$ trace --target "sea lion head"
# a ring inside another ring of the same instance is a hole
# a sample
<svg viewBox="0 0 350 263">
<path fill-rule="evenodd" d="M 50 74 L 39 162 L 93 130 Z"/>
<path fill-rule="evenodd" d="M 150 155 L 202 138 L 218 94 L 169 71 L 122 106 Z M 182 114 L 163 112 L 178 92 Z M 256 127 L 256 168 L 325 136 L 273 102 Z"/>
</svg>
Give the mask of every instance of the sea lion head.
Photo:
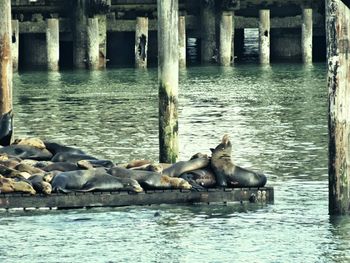
<svg viewBox="0 0 350 263">
<path fill-rule="evenodd" d="M 121 182 L 123 185 L 123 189 L 129 191 L 136 192 L 138 193 L 143 191 L 143 189 L 137 181 L 133 179 L 127 178 L 120 178 Z"/>
<path fill-rule="evenodd" d="M 181 178 L 177 178 L 180 179 L 179 186 L 180 189 L 190 190 L 192 187 L 192 185 L 188 182 L 185 180 Z"/>
<path fill-rule="evenodd" d="M 43 175 L 43 180 L 46 182 L 50 183 L 55 175 L 54 173 L 50 172 L 46 173 Z"/>
<path fill-rule="evenodd" d="M 230 141 L 228 133 L 227 135 L 226 133 L 223 137 L 221 142 L 215 149 L 211 148 L 210 149 L 212 153 L 212 157 L 214 158 L 231 157 L 232 149 L 232 145 Z"/>
<path fill-rule="evenodd" d="M 52 191 L 52 187 L 50 183 L 44 181 L 40 184 L 42 184 L 42 192 L 47 195 L 50 195 Z"/>
</svg>

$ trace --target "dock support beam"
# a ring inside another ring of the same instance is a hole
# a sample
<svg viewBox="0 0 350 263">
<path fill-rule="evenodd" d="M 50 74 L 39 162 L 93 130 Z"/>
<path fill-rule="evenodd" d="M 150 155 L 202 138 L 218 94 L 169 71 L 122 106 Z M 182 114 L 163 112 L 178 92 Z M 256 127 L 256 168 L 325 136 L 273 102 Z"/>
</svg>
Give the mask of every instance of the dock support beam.
<svg viewBox="0 0 350 263">
<path fill-rule="evenodd" d="M 232 57 L 231 53 L 232 47 L 232 12 L 227 11 L 223 11 L 221 15 L 220 26 L 220 46 L 219 53 L 220 57 L 219 61 L 221 66 L 230 66 L 231 62 L 231 57 Z"/>
<path fill-rule="evenodd" d="M 312 63 L 312 49 L 313 29 L 312 8 L 304 8 L 302 12 L 302 18 L 303 16 L 302 23 L 302 38 L 301 36 L 302 42 L 302 59 L 305 64 L 309 64 Z"/>
<path fill-rule="evenodd" d="M 159 94 L 159 146 L 160 162 L 164 163 L 173 163 L 177 161 L 179 152 L 178 141 L 178 76 L 179 72 L 178 53 L 178 0 L 167 1 L 161 0 L 157 0 L 158 24 L 158 72 Z"/>
<path fill-rule="evenodd" d="M 148 40 L 148 18 L 146 17 L 137 17 L 136 21 L 135 38 L 135 67 L 138 68 L 147 68 L 147 60 Z"/>
<path fill-rule="evenodd" d="M 202 63 L 208 63 L 213 61 L 217 55 L 216 38 L 215 14 L 215 0 L 202 0 L 201 3 L 201 59 Z"/>
<path fill-rule="evenodd" d="M 0 3 L 0 145 L 6 146 L 11 143 L 13 128 L 12 99 L 12 71 L 11 38 L 12 31 L 11 28 L 11 0 L 2 0 Z"/>
<path fill-rule="evenodd" d="M 18 71 L 19 52 L 19 21 L 17 20 L 12 20 L 12 48 L 11 53 L 12 51 L 12 57 L 13 71 Z"/>
<path fill-rule="evenodd" d="M 88 68 L 94 70 L 99 69 L 99 35 L 98 18 L 88 18 L 87 31 L 87 62 Z"/>
<path fill-rule="evenodd" d="M 46 37 L 47 57 L 47 66 L 48 70 L 55 71 L 59 70 L 59 20 L 57 19 L 47 19 Z"/>
<path fill-rule="evenodd" d="M 73 65 L 75 68 L 82 69 L 86 68 L 87 54 L 86 56 L 87 44 L 87 1 L 83 0 L 74 0 L 74 10 L 72 18 L 73 26 L 72 24 L 73 30 L 72 28 L 73 36 Z"/>
<path fill-rule="evenodd" d="M 326 25 L 327 47 L 328 73 L 329 107 L 328 125 L 329 129 L 329 161 L 328 165 L 329 181 L 329 214 L 334 215 L 349 214 L 350 210 L 350 149 L 350 105 L 349 101 L 350 87 L 350 76 L 349 72 L 350 64 L 350 9 L 340 0 L 326 0 Z"/>
<path fill-rule="evenodd" d="M 94 16 L 98 18 L 99 36 L 99 67 L 100 69 L 104 69 L 106 68 L 107 60 L 107 19 L 106 15 L 101 14 Z"/>
<path fill-rule="evenodd" d="M 186 23 L 185 16 L 179 16 L 179 22 L 178 20 L 179 26 L 178 36 L 179 38 L 179 68 L 186 68 Z"/>
<path fill-rule="evenodd" d="M 266 9 L 261 9 L 263 10 L 259 10 L 259 56 L 260 64 L 269 64 L 270 62 L 270 10 Z"/>
</svg>

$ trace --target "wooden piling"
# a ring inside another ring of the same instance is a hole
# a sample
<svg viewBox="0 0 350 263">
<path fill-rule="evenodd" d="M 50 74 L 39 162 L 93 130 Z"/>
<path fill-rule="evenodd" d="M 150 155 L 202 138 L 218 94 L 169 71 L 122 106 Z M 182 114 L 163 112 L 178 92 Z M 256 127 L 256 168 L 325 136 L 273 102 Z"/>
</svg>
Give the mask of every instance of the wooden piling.
<svg viewBox="0 0 350 263">
<path fill-rule="evenodd" d="M 178 30 L 179 46 L 179 68 L 186 68 L 186 21 L 185 16 L 179 16 L 179 20 L 178 22 L 179 28 L 178 26 L 179 32 Z"/>
<path fill-rule="evenodd" d="M 57 19 L 47 19 L 46 37 L 47 57 L 47 66 L 48 70 L 55 71 L 59 70 L 59 20 Z"/>
<path fill-rule="evenodd" d="M 234 63 L 235 57 L 235 42 L 234 44 L 235 40 L 235 12 L 233 11 L 231 11 L 232 17 L 232 32 L 231 49 L 231 59 L 232 57 L 231 63 Z"/>
<path fill-rule="evenodd" d="M 107 18 L 105 14 L 97 14 L 99 15 L 94 16 L 98 18 L 99 36 L 99 68 L 102 69 L 106 68 L 107 60 Z"/>
<path fill-rule="evenodd" d="M 259 56 L 260 64 L 269 64 L 270 62 L 270 10 L 266 9 L 261 9 L 263 10 L 259 10 Z"/>
<path fill-rule="evenodd" d="M 342 214 L 349 214 L 350 210 L 350 114 L 350 105 L 349 101 L 350 93 L 350 15 L 350 9 L 340 0 L 326 0 L 326 29 L 327 43 L 328 79 L 329 101 L 328 109 L 329 147 L 329 161 L 328 165 L 329 181 L 329 213 L 333 215 Z"/>
<path fill-rule="evenodd" d="M 73 4 L 74 6 L 74 10 L 72 13 L 72 22 L 73 44 L 73 67 L 80 69 L 86 68 L 87 56 L 87 20 L 88 16 L 87 14 L 88 4 L 86 0 L 74 0 Z"/>
<path fill-rule="evenodd" d="M 136 21 L 135 38 L 135 67 L 138 68 L 147 68 L 147 60 L 148 40 L 148 18 L 146 17 L 137 17 Z"/>
<path fill-rule="evenodd" d="M 13 129 L 12 106 L 12 73 L 11 36 L 12 32 L 11 25 L 11 0 L 2 0 L 0 3 L 0 145 L 9 145 L 11 141 Z"/>
<path fill-rule="evenodd" d="M 11 53 L 12 51 L 12 57 L 13 71 L 18 71 L 19 50 L 19 21 L 17 20 L 12 20 L 12 48 Z"/>
<path fill-rule="evenodd" d="M 178 0 L 167 1 L 161 0 L 157 0 L 158 26 L 158 72 L 159 94 L 159 144 L 160 162 L 173 163 L 177 161 L 179 152 L 178 141 L 178 74 L 179 68 L 178 57 Z"/>
<path fill-rule="evenodd" d="M 99 35 L 98 18 L 88 18 L 87 31 L 87 62 L 88 68 L 94 70 L 99 69 Z"/>
<path fill-rule="evenodd" d="M 312 49 L 313 29 L 312 8 L 304 8 L 302 11 L 302 18 L 303 16 L 302 23 L 302 38 L 301 36 L 302 42 L 302 59 L 305 64 L 308 64 L 312 63 Z"/>
<path fill-rule="evenodd" d="M 215 14 L 215 0 L 202 0 L 201 3 L 201 59 L 202 63 L 216 62 L 217 60 L 218 52 L 216 44 L 216 37 Z"/>
<path fill-rule="evenodd" d="M 219 57 L 220 57 L 219 61 L 221 66 L 230 66 L 231 62 L 232 39 L 232 12 L 228 11 L 224 11 L 221 13 L 220 26 L 220 40 Z"/>
</svg>

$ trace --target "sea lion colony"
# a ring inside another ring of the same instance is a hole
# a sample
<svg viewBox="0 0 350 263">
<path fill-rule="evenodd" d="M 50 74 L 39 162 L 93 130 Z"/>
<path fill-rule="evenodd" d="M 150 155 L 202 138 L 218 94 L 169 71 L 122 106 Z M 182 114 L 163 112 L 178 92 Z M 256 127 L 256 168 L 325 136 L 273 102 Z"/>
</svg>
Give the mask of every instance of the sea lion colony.
<svg viewBox="0 0 350 263">
<path fill-rule="evenodd" d="M 134 160 L 127 164 L 116 164 L 109 160 L 101 160 L 76 148 L 34 138 L 20 139 L 15 140 L 10 146 L 0 148 L 0 193 L 22 192 L 31 194 L 40 193 L 48 195 L 54 192 L 60 192 L 67 193 L 75 191 L 83 192 L 94 191 L 117 191 L 122 190 L 136 192 L 153 189 L 187 189 L 196 190 L 213 187 L 263 187 L 266 183 L 266 176 L 262 174 L 236 166 L 231 160 L 232 146 L 228 136 L 224 135 L 221 142 L 215 149 L 211 149 L 212 153 L 211 158 L 204 154 L 197 154 L 187 161 L 180 161 L 174 164 L 158 164 L 144 160 Z"/>
</svg>

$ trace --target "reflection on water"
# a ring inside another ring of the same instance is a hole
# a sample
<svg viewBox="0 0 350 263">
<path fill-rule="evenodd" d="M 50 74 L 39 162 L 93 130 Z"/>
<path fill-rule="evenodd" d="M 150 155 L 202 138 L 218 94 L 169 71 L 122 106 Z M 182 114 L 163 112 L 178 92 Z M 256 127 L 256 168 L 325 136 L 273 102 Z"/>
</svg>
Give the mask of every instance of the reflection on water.
<svg viewBox="0 0 350 263">
<path fill-rule="evenodd" d="M 85 210 L 15 213 L 2 213 L 0 219 L 0 262 L 57 262 L 57 258 L 64 262 L 197 262 L 350 262 L 350 224 L 349 219 L 328 217 L 327 156 L 327 111 L 326 66 L 317 64 L 311 67 L 293 64 L 279 64 L 266 67 L 251 65 L 240 65 L 228 68 L 212 67 L 196 67 L 180 71 L 179 99 L 180 159 L 186 159 L 196 152 L 209 153 L 209 148 L 216 146 L 224 133 L 229 133 L 232 139 L 235 162 L 244 167 L 261 170 L 267 174 L 269 184 L 275 187 L 275 204 L 265 206 L 232 204 L 226 205 L 164 206 L 111 208 Z M 37 136 L 76 146 L 98 157 L 111 159 L 117 162 L 125 162 L 135 158 L 158 159 L 158 108 L 157 73 L 155 69 L 140 71 L 131 68 L 93 72 L 81 71 L 53 73 L 22 73 L 14 76 L 15 136 Z"/>
</svg>

